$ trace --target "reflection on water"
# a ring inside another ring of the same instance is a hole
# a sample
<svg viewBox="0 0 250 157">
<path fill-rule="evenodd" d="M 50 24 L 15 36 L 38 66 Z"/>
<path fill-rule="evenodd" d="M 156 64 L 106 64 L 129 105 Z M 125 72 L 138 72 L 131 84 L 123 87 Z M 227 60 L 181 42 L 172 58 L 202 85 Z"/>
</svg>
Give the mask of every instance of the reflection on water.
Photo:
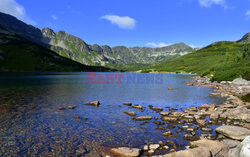
<svg viewBox="0 0 250 157">
<path fill-rule="evenodd" d="M 170 140 L 182 146 L 181 149 L 189 142 L 182 139 L 183 132 L 179 133 L 177 132 L 179 125 L 172 129 L 173 134 L 178 134 L 179 136 L 169 138 L 162 136 L 162 130 L 157 130 L 157 125 L 149 121 L 149 123 L 137 122 L 123 112 L 130 111 L 135 112 L 138 116 L 143 115 L 147 115 L 160 118 L 159 113 L 154 112 L 148 108 L 149 103 L 154 106 L 163 107 L 164 111 L 168 111 L 167 106 L 179 109 L 182 105 L 184 109 L 191 106 L 198 106 L 202 104 L 218 104 L 224 100 L 215 97 L 209 96 L 210 89 L 202 87 L 194 87 L 186 86 L 183 82 L 191 79 L 192 75 L 183 75 L 161 74 L 163 82 L 159 83 L 149 84 L 127 81 L 129 74 L 123 72 L 124 78 L 122 84 L 86 84 L 86 77 L 85 73 L 68 73 L 60 74 L 56 73 L 57 75 L 54 74 L 7 76 L 0 75 L 0 156 L 7 155 L 39 155 L 44 156 L 53 155 L 57 156 L 62 155 L 78 155 L 82 154 L 92 156 L 104 155 L 110 147 L 126 146 L 135 147 L 141 147 L 148 142 L 154 142 Z M 122 105 L 123 102 L 130 102 L 144 106 L 146 109 L 142 111 L 126 106 Z M 100 107 L 86 106 L 82 104 L 89 101 L 100 100 Z M 76 106 L 75 110 L 57 110 L 58 107 L 65 107 L 67 106 Z M 132 74 L 140 79 L 153 74 Z M 170 86 L 174 90 L 167 90 Z M 80 116 L 80 120 L 74 118 Z M 87 116 L 88 120 L 82 118 Z M 163 127 L 168 126 L 165 123 Z"/>
</svg>

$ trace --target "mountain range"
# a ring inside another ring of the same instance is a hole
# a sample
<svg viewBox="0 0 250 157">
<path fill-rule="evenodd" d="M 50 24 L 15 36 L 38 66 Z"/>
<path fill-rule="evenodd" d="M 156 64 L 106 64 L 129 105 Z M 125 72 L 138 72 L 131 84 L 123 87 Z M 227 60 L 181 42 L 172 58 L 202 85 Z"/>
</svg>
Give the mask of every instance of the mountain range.
<svg viewBox="0 0 250 157">
<path fill-rule="evenodd" d="M 139 47 L 131 47 L 119 46 L 111 47 L 107 45 L 103 45 L 101 46 L 97 44 L 92 45 L 88 44 L 83 40 L 64 31 L 54 32 L 52 29 L 48 28 L 39 29 L 33 26 L 27 24 L 10 15 L 0 13 L 0 25 L 7 30 L 16 34 L 26 39 L 36 43 L 53 51 L 57 53 L 61 56 L 65 57 L 80 63 L 87 65 L 98 66 L 115 67 L 131 65 L 150 65 L 159 63 L 176 58 L 183 55 L 193 52 L 196 50 L 182 42 L 164 47 L 159 48 Z"/>
</svg>

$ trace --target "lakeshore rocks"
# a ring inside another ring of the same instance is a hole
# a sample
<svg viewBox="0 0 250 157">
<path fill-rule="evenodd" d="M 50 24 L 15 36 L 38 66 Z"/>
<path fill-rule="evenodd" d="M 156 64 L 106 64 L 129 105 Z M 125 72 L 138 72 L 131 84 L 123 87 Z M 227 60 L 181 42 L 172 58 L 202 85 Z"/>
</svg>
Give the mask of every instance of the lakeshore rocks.
<svg viewBox="0 0 250 157">
<path fill-rule="evenodd" d="M 197 108 L 200 110 L 204 109 L 207 110 L 210 108 L 210 105 L 205 104 L 200 106 Z"/>
<path fill-rule="evenodd" d="M 100 104 L 99 101 L 92 101 L 94 102 L 90 102 L 84 103 L 84 105 L 88 105 L 92 106 L 99 107 Z"/>
<path fill-rule="evenodd" d="M 212 157 L 211 153 L 208 148 L 202 147 L 197 147 L 199 148 L 190 149 L 179 151 L 164 155 L 163 157 Z"/>
<path fill-rule="evenodd" d="M 231 148 L 235 148 L 236 146 L 240 144 L 240 142 L 236 140 L 227 139 L 223 139 L 225 140 L 222 140 L 223 144 L 224 144 L 230 148 L 231 150 Z"/>
<path fill-rule="evenodd" d="M 116 155 L 124 157 L 138 157 L 140 154 L 141 150 L 136 148 L 120 147 L 118 148 L 113 148 L 109 150 Z"/>
<path fill-rule="evenodd" d="M 206 124 L 206 120 L 196 120 L 197 124 L 200 126 L 205 126 Z"/>
<path fill-rule="evenodd" d="M 135 117 L 134 120 L 138 121 L 151 120 L 152 120 L 152 117 L 150 116 L 138 116 L 140 117 Z"/>
<path fill-rule="evenodd" d="M 177 118 L 173 117 L 168 117 L 165 116 L 161 117 L 162 120 L 166 122 L 171 122 L 169 123 L 173 122 L 173 123 L 177 122 Z"/>
<path fill-rule="evenodd" d="M 216 111 L 212 111 L 210 115 L 210 120 L 218 120 L 220 112 Z"/>
<path fill-rule="evenodd" d="M 190 142 L 190 146 L 191 148 L 196 147 L 205 147 L 207 148 L 212 152 L 213 156 L 222 156 L 222 157 L 226 156 L 228 151 L 228 147 L 222 143 L 219 142 L 206 139 L 201 139 L 201 140 Z"/>
<path fill-rule="evenodd" d="M 133 112 L 123 112 L 126 114 L 130 116 L 135 116 L 137 115 Z"/>
<path fill-rule="evenodd" d="M 149 149 L 152 150 L 156 150 L 160 148 L 160 144 L 151 144 L 150 146 L 149 144 Z"/>
<path fill-rule="evenodd" d="M 242 127 L 237 126 L 233 126 L 226 125 L 222 126 L 221 126 L 217 128 L 216 127 L 216 132 L 223 134 L 223 135 L 228 137 L 232 139 L 238 140 L 242 140 L 246 138 L 246 137 L 250 135 L 250 130 Z"/>
<path fill-rule="evenodd" d="M 246 80 L 241 78 L 237 78 L 233 80 L 232 83 L 238 85 L 249 85 L 249 82 Z"/>
</svg>

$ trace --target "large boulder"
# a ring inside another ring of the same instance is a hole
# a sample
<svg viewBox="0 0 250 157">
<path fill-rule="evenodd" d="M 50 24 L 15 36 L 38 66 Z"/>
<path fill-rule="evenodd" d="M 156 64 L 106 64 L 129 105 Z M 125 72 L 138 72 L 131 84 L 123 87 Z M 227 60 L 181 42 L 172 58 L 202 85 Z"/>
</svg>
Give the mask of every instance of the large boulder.
<svg viewBox="0 0 250 157">
<path fill-rule="evenodd" d="M 226 125 L 222 126 L 221 126 L 217 128 L 216 127 L 216 132 L 221 133 L 221 134 L 226 136 L 232 139 L 238 140 L 242 140 L 246 138 L 246 137 L 250 135 L 250 130 L 242 127 L 237 126 L 233 126 Z"/>
<path fill-rule="evenodd" d="M 125 157 L 138 157 L 140 154 L 141 150 L 136 148 L 120 147 L 118 148 L 114 148 L 110 149 L 111 152 L 118 156 Z"/>
<path fill-rule="evenodd" d="M 237 78 L 232 81 L 233 84 L 242 85 L 249 85 L 249 82 L 246 80 L 240 77 L 241 78 Z"/>
<path fill-rule="evenodd" d="M 250 136 L 247 136 L 237 147 L 229 151 L 229 157 L 249 157 L 250 155 Z"/>
<path fill-rule="evenodd" d="M 205 147 L 209 149 L 215 157 L 216 156 L 226 156 L 228 151 L 228 147 L 222 143 L 218 142 L 219 141 L 214 141 L 206 139 L 201 139 L 201 140 L 190 142 L 190 146 L 193 147 Z"/>
<path fill-rule="evenodd" d="M 197 148 L 191 149 L 179 151 L 164 155 L 162 156 L 165 157 L 212 157 L 212 155 L 208 148 L 203 147 L 199 147 Z"/>
</svg>

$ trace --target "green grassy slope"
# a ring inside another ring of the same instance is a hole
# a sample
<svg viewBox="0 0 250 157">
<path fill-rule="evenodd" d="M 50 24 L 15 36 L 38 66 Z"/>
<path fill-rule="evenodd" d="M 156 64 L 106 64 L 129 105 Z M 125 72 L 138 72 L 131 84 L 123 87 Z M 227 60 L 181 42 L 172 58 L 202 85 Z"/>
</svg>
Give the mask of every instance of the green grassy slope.
<svg viewBox="0 0 250 157">
<path fill-rule="evenodd" d="M 199 74 L 202 76 L 206 75 L 213 79 L 217 81 L 228 80 L 232 80 L 240 76 L 246 79 L 250 80 L 250 43 L 241 44 L 234 42 L 226 41 L 222 41 L 224 42 L 219 42 L 215 43 L 193 53 L 188 54 L 173 60 L 165 62 L 143 69 L 145 71 L 169 72 L 184 72 L 188 73 L 190 72 Z"/>
</svg>

